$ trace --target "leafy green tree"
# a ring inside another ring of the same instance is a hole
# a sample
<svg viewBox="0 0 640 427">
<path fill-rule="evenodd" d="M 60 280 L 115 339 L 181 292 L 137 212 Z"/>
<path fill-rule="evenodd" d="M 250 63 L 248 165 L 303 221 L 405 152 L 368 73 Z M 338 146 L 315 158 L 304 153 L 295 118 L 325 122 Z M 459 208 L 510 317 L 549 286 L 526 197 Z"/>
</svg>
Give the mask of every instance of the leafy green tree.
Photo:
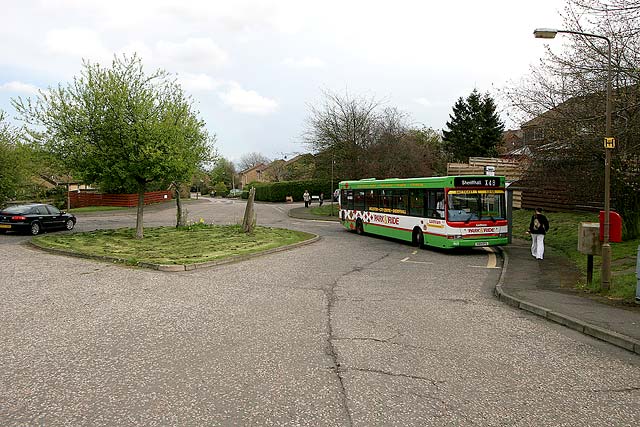
<svg viewBox="0 0 640 427">
<path fill-rule="evenodd" d="M 30 180 L 37 171 L 34 150 L 27 144 L 23 142 L 19 131 L 7 122 L 6 113 L 0 110 L 0 205 L 5 204 L 9 200 L 15 199 L 23 193 L 27 187 L 31 186 Z"/>
<path fill-rule="evenodd" d="M 138 193 L 138 205 L 136 225 L 136 238 L 143 238 L 143 221 L 144 193 L 151 184 L 189 181 L 198 166 L 209 158 L 213 141 L 205 129 L 205 124 L 194 110 L 191 99 L 186 97 L 182 89 L 166 71 L 158 70 L 150 74 L 144 72 L 141 59 L 135 56 L 115 57 L 110 69 L 85 61 L 80 76 L 74 77 L 73 82 L 43 91 L 35 100 L 19 98 L 12 103 L 24 121 L 45 130 L 34 134 L 37 141 L 45 144 L 86 182 L 96 182 L 106 191 L 133 189 Z"/>
<path fill-rule="evenodd" d="M 223 182 L 228 188 L 232 188 L 235 183 L 236 187 L 238 184 L 238 180 L 236 171 L 234 163 L 223 157 L 219 157 L 216 161 L 214 166 L 209 173 L 210 180 L 212 183 L 216 183 Z"/>
<path fill-rule="evenodd" d="M 497 114 L 495 103 L 488 93 L 482 96 L 475 88 L 465 100 L 461 96 L 453 106 L 453 112 L 450 116 L 450 121 L 446 123 L 448 130 L 443 130 L 444 149 L 453 161 L 466 162 L 471 156 L 490 157 L 497 155 L 497 145 L 501 142 L 504 125 Z"/>
<path fill-rule="evenodd" d="M 224 182 L 217 182 L 214 187 L 215 195 L 218 197 L 224 197 L 229 193 L 229 189 L 228 188 Z"/>
</svg>

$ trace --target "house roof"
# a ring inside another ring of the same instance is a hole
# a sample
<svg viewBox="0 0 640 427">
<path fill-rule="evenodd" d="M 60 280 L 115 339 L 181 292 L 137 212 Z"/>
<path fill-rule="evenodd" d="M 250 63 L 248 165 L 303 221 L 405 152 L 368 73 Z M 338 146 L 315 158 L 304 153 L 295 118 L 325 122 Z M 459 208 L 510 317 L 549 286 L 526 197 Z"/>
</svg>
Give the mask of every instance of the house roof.
<svg viewBox="0 0 640 427">
<path fill-rule="evenodd" d="M 248 173 L 252 171 L 253 170 L 263 170 L 268 166 L 262 162 L 258 164 L 239 172 L 239 174 L 243 175 Z"/>
</svg>

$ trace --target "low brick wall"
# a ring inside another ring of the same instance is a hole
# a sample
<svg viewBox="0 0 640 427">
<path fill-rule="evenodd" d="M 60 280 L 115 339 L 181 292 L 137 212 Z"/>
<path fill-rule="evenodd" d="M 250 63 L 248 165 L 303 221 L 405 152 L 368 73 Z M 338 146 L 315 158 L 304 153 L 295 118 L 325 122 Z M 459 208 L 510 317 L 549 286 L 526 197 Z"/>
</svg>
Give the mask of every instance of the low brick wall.
<svg viewBox="0 0 640 427">
<path fill-rule="evenodd" d="M 69 192 L 70 202 L 70 207 L 74 208 L 94 206 L 137 207 L 138 194 L 106 194 L 86 192 Z M 149 192 L 145 193 L 144 200 L 145 205 L 166 201 L 172 199 L 172 193 L 169 191 L 157 191 L 155 192 Z"/>
</svg>

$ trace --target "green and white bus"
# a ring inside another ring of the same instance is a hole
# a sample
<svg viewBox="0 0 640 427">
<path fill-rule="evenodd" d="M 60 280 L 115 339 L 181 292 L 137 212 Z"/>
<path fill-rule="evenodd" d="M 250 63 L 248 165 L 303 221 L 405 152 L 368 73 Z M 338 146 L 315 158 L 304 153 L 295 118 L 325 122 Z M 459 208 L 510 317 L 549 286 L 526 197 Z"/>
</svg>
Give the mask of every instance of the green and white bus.
<svg viewBox="0 0 640 427">
<path fill-rule="evenodd" d="M 365 179 L 354 181 L 343 181 L 339 183 L 340 193 L 340 221 L 343 226 L 360 234 L 369 233 L 409 241 L 418 246 L 424 245 L 445 248 L 493 246 L 508 244 L 508 223 L 506 215 L 505 190 L 505 178 L 501 176 L 445 176 L 439 177 L 375 180 Z"/>
</svg>

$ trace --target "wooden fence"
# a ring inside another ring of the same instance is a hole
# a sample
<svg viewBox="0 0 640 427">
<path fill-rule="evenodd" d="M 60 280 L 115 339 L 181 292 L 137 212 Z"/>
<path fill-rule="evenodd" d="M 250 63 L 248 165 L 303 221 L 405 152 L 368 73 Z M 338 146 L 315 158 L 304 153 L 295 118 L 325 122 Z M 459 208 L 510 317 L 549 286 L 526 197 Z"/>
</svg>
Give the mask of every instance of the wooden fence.
<svg viewBox="0 0 640 427">
<path fill-rule="evenodd" d="M 71 208 L 87 207 L 92 206 L 136 207 L 138 200 L 138 194 L 105 194 L 89 192 L 69 192 L 70 202 Z M 172 193 L 169 191 L 157 191 L 155 192 L 149 192 L 145 193 L 144 200 L 145 205 L 166 201 L 172 199 Z"/>
<path fill-rule="evenodd" d="M 471 157 L 468 163 L 447 163 L 447 175 L 484 175 L 485 166 L 491 166 L 495 167 L 495 175 L 504 176 L 508 182 L 518 181 L 522 176 L 528 165 L 526 163 L 496 158 Z"/>
<path fill-rule="evenodd" d="M 447 175 L 485 175 L 485 166 L 491 166 L 495 167 L 495 175 L 500 176 L 505 176 L 506 182 L 514 182 L 520 180 L 524 173 L 525 163 L 497 158 L 471 157 L 468 163 L 447 163 Z M 523 195 L 521 190 L 515 190 L 513 193 L 513 208 L 521 208 Z"/>
<path fill-rule="evenodd" d="M 567 212 L 584 211 L 600 211 L 603 207 L 602 197 L 599 196 L 601 183 L 580 174 L 580 168 L 586 167 L 580 164 L 572 165 L 570 170 L 566 164 L 560 164 L 555 168 L 549 168 L 543 169 L 533 166 L 528 162 L 517 162 L 510 160 L 493 158 L 471 157 L 468 164 L 450 163 L 446 166 L 448 175 L 484 175 L 484 166 L 494 166 L 496 175 L 505 176 L 507 182 L 513 182 L 513 208 L 533 209 L 539 207 L 549 211 L 563 211 Z"/>
</svg>

